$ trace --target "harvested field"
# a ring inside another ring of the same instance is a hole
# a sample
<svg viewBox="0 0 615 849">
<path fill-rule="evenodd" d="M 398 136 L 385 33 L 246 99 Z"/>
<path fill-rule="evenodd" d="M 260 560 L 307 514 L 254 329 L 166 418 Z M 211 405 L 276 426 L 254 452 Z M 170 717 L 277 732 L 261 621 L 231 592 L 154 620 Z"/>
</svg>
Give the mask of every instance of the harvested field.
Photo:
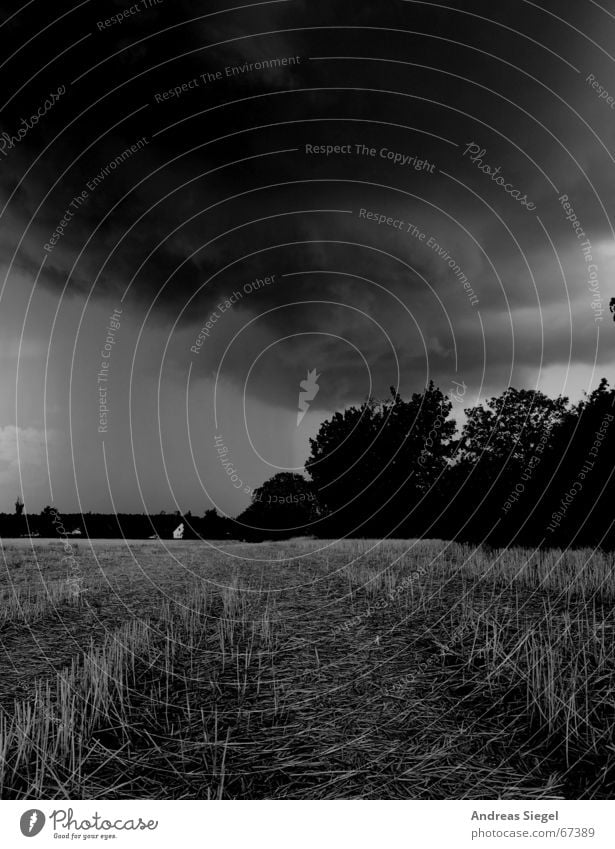
<svg viewBox="0 0 615 849">
<path fill-rule="evenodd" d="M 0 662 L 0 793 L 3 798 L 286 798 L 442 799 L 447 798 L 612 798 L 615 778 L 613 744 L 615 668 L 613 557 L 589 552 L 486 551 L 439 541 L 352 541 L 335 543 L 295 540 L 276 544 L 139 543 L 122 546 L 82 540 L 76 549 L 79 575 L 66 576 L 59 546 L 4 546 L 0 581 L 2 654 Z"/>
</svg>

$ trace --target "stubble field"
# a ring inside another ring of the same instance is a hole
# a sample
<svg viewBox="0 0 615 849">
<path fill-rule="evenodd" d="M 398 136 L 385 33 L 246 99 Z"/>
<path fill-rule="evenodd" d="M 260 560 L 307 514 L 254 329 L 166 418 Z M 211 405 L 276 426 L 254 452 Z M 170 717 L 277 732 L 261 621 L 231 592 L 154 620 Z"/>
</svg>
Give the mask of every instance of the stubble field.
<svg viewBox="0 0 615 849">
<path fill-rule="evenodd" d="M 77 565 L 68 576 L 61 542 L 4 543 L 0 573 L 0 798 L 249 798 L 424 798 L 612 798 L 615 794 L 615 638 L 613 556 L 589 552 L 487 551 L 440 541 L 297 541 L 270 544 L 82 541 L 73 546 Z"/>
</svg>

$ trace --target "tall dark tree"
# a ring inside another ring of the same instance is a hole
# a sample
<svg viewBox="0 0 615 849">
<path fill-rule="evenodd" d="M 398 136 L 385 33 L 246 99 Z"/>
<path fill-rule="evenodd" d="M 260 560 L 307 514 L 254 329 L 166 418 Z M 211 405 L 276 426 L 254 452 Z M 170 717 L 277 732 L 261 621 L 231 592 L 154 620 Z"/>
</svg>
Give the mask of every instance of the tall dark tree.
<svg viewBox="0 0 615 849">
<path fill-rule="evenodd" d="M 48 505 L 41 511 L 40 516 L 32 519 L 34 520 L 29 523 L 34 527 L 30 528 L 41 534 L 41 536 L 52 538 L 60 536 L 59 529 L 61 524 L 63 528 L 63 520 L 61 520 L 55 508 Z"/>
<path fill-rule="evenodd" d="M 538 390 L 520 390 L 510 387 L 500 395 L 491 398 L 483 405 L 465 410 L 467 418 L 462 431 L 455 463 L 447 475 L 447 488 L 452 497 L 447 513 L 445 536 L 502 544 L 511 542 L 519 530 L 525 528 L 526 537 L 530 536 L 528 524 L 536 525 L 535 513 L 542 491 L 537 482 L 544 481 L 546 468 L 550 466 L 551 446 L 570 415 L 567 397 L 552 399 Z"/>
<path fill-rule="evenodd" d="M 285 538 L 290 536 L 311 534 L 315 532 L 314 525 L 318 522 L 321 512 L 316 490 L 313 484 L 300 474 L 284 472 L 275 475 L 254 491 L 251 504 L 236 520 L 239 530 L 239 534 L 247 538 Z"/>
<path fill-rule="evenodd" d="M 212 508 L 205 511 L 203 518 L 200 524 L 200 530 L 201 536 L 207 539 L 223 539 L 232 536 L 232 520 L 218 514 L 217 510 Z"/>
<path fill-rule="evenodd" d="M 26 517 L 24 514 L 24 503 L 21 495 L 18 495 L 15 504 L 15 511 L 14 515 L 7 523 L 7 528 L 13 536 L 18 537 L 27 534 L 27 522 Z"/>
<path fill-rule="evenodd" d="M 548 497 L 543 499 L 542 524 L 546 543 L 562 546 L 599 546 L 611 549 L 615 548 L 615 533 L 613 529 L 615 496 L 615 390 L 604 377 L 597 388 L 578 403 L 556 435 L 551 447 L 552 458 L 549 473 Z"/>
<path fill-rule="evenodd" d="M 310 440 L 311 452 L 305 467 L 318 489 L 320 501 L 328 515 L 326 523 L 330 533 L 375 536 L 393 533 L 397 535 L 420 534 L 429 511 L 427 505 L 438 477 L 447 465 L 454 445 L 455 422 L 449 418 L 452 404 L 431 381 L 423 393 L 414 393 L 407 402 L 392 388 L 390 399 L 379 403 L 371 399 L 357 407 L 353 406 L 323 423 L 315 439 Z"/>
</svg>

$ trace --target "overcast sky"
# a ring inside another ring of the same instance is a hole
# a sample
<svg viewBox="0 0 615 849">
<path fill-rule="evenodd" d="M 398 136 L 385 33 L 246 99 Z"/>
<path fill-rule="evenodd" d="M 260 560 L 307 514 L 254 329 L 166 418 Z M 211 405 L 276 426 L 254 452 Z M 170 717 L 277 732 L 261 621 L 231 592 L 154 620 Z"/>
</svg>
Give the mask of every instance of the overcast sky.
<svg viewBox="0 0 615 849">
<path fill-rule="evenodd" d="M 433 380 L 446 392 L 462 381 L 469 407 L 513 384 L 574 398 L 615 374 L 615 331 L 608 308 L 615 268 L 613 227 L 615 124 L 614 15 L 594 2 L 401 2 L 370 3 L 288 0 L 244 5 L 230 12 L 217 2 L 32 2 L 2 3 L 0 153 L 2 224 L 0 228 L 0 510 L 10 510 L 19 491 L 33 513 L 52 501 L 61 511 L 219 510 L 233 515 L 249 502 L 249 491 L 279 470 L 301 469 L 320 421 L 347 405 L 387 395 L 392 384 L 405 396 Z M 316 369 L 318 392 L 298 425 L 299 383 Z M 232 482 L 220 464 L 220 444 L 238 472 Z"/>
</svg>

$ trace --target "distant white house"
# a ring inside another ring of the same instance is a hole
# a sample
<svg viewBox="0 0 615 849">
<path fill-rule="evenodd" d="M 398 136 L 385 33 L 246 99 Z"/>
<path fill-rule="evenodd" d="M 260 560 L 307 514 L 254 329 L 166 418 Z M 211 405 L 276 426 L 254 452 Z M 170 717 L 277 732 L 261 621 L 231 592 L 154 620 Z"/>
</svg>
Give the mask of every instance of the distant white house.
<svg viewBox="0 0 615 849">
<path fill-rule="evenodd" d="M 184 535 L 184 525 L 182 522 L 175 530 L 173 533 L 173 539 L 178 540 L 182 540 Z"/>
<path fill-rule="evenodd" d="M 68 534 L 70 536 L 82 536 L 82 532 L 81 529 L 77 528 L 78 529 L 75 529 Z"/>
</svg>

